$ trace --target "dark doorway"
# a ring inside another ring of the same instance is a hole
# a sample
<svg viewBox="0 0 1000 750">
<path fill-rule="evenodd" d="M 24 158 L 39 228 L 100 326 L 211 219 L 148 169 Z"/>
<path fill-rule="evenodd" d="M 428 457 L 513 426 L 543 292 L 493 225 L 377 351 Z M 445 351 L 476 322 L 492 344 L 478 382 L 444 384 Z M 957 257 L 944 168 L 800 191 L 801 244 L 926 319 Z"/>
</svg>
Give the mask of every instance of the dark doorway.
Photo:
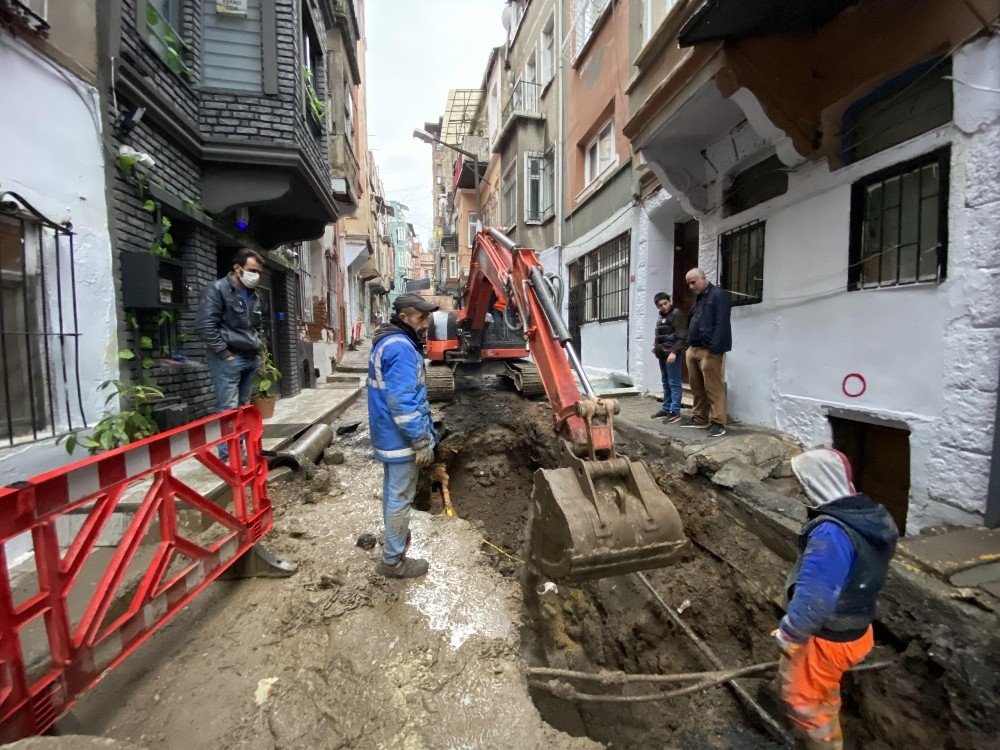
<svg viewBox="0 0 1000 750">
<path fill-rule="evenodd" d="M 685 276 L 688 271 L 698 266 L 699 244 L 699 224 L 695 219 L 684 222 L 675 223 L 674 242 L 673 283 L 672 301 L 674 306 L 689 315 L 695 300 L 695 295 L 686 285 Z M 686 361 L 682 357 L 682 383 L 689 383 Z"/>
<path fill-rule="evenodd" d="M 583 284 L 575 283 L 572 277 L 573 273 L 571 265 L 570 276 L 569 299 L 569 306 L 566 317 L 573 346 L 582 361 L 583 357 L 580 335 L 580 328 L 583 324 L 583 308 L 584 292 L 586 288 Z"/>
<path fill-rule="evenodd" d="M 685 312 L 689 313 L 695 301 L 695 295 L 687 286 L 685 282 L 685 276 L 688 271 L 698 266 L 699 248 L 699 225 L 696 220 L 692 219 L 682 223 L 675 223 L 674 244 L 673 287 L 673 304 Z"/>
<path fill-rule="evenodd" d="M 842 417 L 829 416 L 833 432 L 833 446 L 847 456 L 852 465 L 855 485 L 858 490 L 886 507 L 896 523 L 900 533 L 904 533 L 907 515 L 910 484 L 910 463 L 909 430 L 883 425 L 864 422 Z"/>
</svg>

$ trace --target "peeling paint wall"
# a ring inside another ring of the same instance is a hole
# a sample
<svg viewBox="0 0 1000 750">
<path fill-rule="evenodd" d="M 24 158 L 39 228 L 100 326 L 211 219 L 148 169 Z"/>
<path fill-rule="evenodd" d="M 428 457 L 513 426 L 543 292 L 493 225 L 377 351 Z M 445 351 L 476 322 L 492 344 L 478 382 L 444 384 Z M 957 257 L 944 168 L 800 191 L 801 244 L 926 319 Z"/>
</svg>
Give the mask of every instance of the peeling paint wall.
<svg viewBox="0 0 1000 750">
<path fill-rule="evenodd" d="M 105 396 L 97 391 L 103 381 L 117 377 L 117 338 L 113 279 L 97 91 L 5 31 L 0 29 L 0 69 L 10 74 L 0 77 L 0 135 L 5 146 L 0 151 L 0 190 L 17 192 L 42 213 L 56 221 L 71 220 L 76 236 L 74 240 L 76 287 L 80 320 L 80 380 L 87 420 L 91 426 L 103 415 Z M 0 445 L 0 484 L 6 485 L 67 463 L 66 450 L 49 439 L 8 448 Z M 65 414 L 59 420 L 65 428 Z"/>
<path fill-rule="evenodd" d="M 736 418 L 786 430 L 810 446 L 830 443 L 829 407 L 904 423 L 911 431 L 911 485 L 907 532 L 944 522 L 980 526 L 985 505 L 991 455 L 1000 350 L 1000 100 L 1000 38 L 971 42 L 954 55 L 954 122 L 832 173 L 825 163 L 812 163 L 791 169 L 788 193 L 737 215 L 722 219 L 721 211 L 711 212 L 701 223 L 700 263 L 712 280 L 718 277 L 718 234 L 758 218 L 766 221 L 763 303 L 733 309 L 734 347 L 725 364 L 730 408 Z M 852 182 L 874 172 L 949 144 L 952 148 L 949 202 L 948 278 L 943 283 L 846 292 Z M 724 175 L 745 166 L 745 157 L 759 141 L 748 125 L 707 150 L 715 170 Z M 868 390 L 858 398 L 846 397 L 841 388 L 845 375 L 856 372 L 866 377 Z M 712 204 L 718 206 L 725 180 L 714 182 Z"/>
</svg>

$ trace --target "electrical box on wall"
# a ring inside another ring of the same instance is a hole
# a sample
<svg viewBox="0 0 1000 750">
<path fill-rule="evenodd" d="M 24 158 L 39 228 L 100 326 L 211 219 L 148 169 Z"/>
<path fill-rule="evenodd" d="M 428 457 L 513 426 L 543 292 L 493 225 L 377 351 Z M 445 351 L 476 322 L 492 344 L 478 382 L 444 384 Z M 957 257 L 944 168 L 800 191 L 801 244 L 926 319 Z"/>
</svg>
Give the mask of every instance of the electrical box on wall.
<svg viewBox="0 0 1000 750">
<path fill-rule="evenodd" d="M 124 308 L 159 308 L 176 309 L 184 304 L 183 270 L 181 263 L 173 259 L 157 257 L 147 252 L 126 251 L 121 253 L 122 294 Z"/>
</svg>

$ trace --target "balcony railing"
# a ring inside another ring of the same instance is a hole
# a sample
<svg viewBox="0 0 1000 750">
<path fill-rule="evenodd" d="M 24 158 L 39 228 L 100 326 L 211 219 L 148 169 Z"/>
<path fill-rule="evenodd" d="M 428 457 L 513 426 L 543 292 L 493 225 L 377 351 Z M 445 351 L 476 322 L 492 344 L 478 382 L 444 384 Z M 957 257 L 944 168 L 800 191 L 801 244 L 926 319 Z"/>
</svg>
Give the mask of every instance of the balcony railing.
<svg viewBox="0 0 1000 750">
<path fill-rule="evenodd" d="M 506 124 L 512 116 L 520 113 L 529 114 L 537 114 L 542 85 L 536 83 L 519 81 L 514 84 L 513 90 L 502 111 L 501 123 Z"/>
</svg>

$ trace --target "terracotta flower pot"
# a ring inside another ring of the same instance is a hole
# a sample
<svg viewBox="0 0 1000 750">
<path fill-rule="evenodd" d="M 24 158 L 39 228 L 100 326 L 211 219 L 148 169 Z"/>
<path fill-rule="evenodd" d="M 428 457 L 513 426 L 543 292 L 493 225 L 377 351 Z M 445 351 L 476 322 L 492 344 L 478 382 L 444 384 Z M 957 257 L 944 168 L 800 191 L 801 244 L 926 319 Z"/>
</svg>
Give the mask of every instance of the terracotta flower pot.
<svg viewBox="0 0 1000 750">
<path fill-rule="evenodd" d="M 269 396 L 267 397 L 257 397 L 252 400 L 252 404 L 257 408 L 260 413 L 262 418 L 265 419 L 272 417 L 274 413 L 276 401 L 278 400 L 278 396 Z"/>
</svg>

